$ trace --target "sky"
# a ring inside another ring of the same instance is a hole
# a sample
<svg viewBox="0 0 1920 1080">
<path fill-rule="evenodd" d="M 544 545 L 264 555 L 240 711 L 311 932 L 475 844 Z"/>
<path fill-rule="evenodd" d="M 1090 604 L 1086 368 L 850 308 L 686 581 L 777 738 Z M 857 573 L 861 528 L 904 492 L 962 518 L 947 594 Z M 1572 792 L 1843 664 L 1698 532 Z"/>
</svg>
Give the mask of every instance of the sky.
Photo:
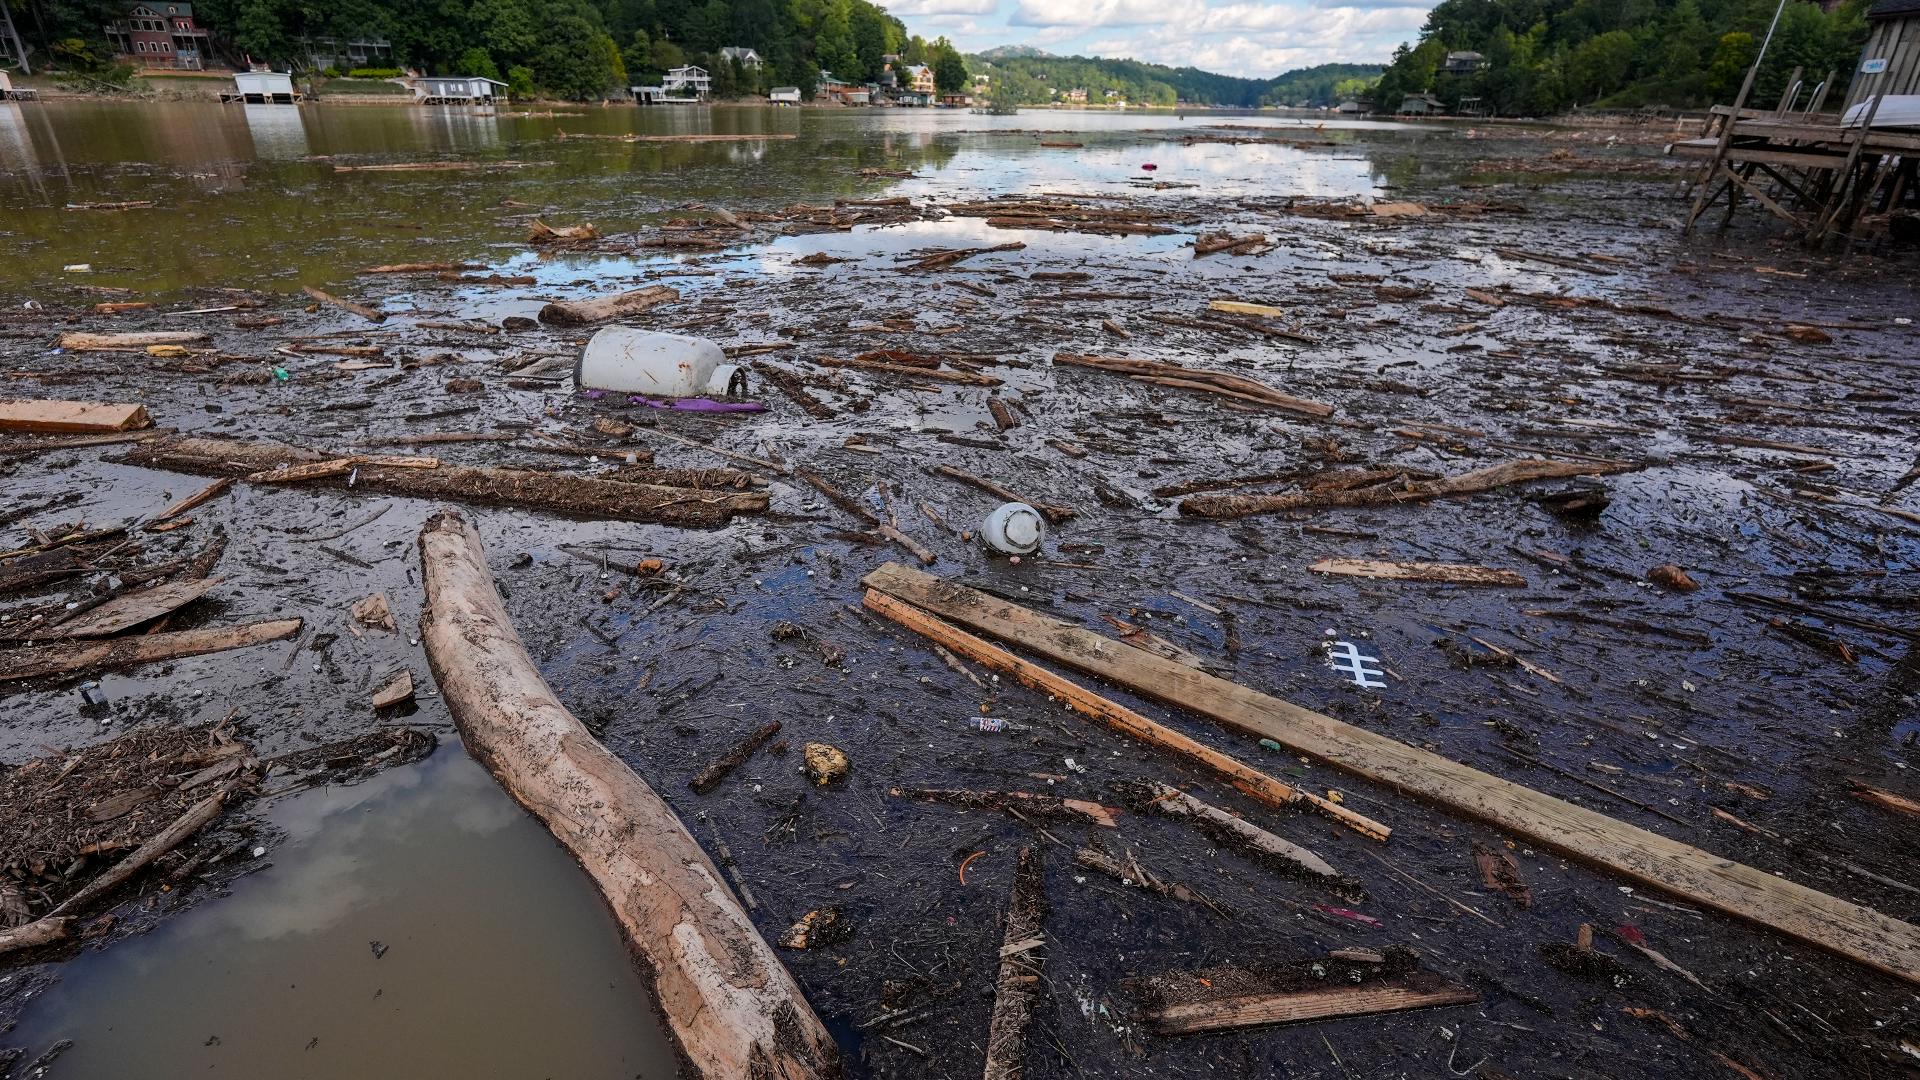
<svg viewBox="0 0 1920 1080">
<path fill-rule="evenodd" d="M 1261 79 L 1326 62 L 1387 62 L 1397 44 L 1414 40 L 1432 4 L 1409 0 L 1281 0 L 1269 3 L 1226 0 L 880 0 L 883 7 L 906 23 L 910 31 L 930 39 L 944 34 L 963 52 L 974 53 L 1000 45 L 1030 45 L 1054 54 L 1128 58 L 1173 66 L 1194 66 L 1222 74 Z"/>
</svg>

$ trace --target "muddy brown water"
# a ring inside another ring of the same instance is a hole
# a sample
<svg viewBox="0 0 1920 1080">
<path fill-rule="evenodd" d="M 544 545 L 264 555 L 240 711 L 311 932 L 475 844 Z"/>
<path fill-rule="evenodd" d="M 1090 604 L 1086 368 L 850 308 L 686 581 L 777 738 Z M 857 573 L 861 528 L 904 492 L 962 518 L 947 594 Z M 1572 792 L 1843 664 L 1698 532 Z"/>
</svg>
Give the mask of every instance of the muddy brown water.
<svg viewBox="0 0 1920 1080">
<path fill-rule="evenodd" d="M 284 838 L 257 860 L 268 865 L 232 883 L 229 894 L 163 922 L 149 934 L 74 958 L 5 1040 L 38 1053 L 65 1038 L 74 1041 L 51 1075 L 78 1078 L 181 1078 L 195 1076 L 346 1078 L 446 1076 L 489 1077 L 668 1078 L 676 1063 L 609 913 L 566 854 L 450 739 L 433 756 L 360 784 L 291 796 L 262 815 Z"/>
<path fill-rule="evenodd" d="M 0 279 L 0 359 L 33 394 L 145 401 L 161 423 L 200 434 L 270 437 L 322 449 L 433 431 L 546 432 L 579 444 L 593 419 L 623 419 L 666 465 L 723 465 L 646 427 L 812 466 L 937 552 L 935 570 L 1110 633 L 1119 618 L 1196 652 L 1230 678 L 1899 917 L 1920 916 L 1906 823 L 1845 794 L 1850 776 L 1912 794 L 1920 716 L 1912 614 L 1920 531 L 1861 502 L 1915 511 L 1915 487 L 1894 487 L 1916 458 L 1916 264 L 1900 251 L 1800 252 L 1753 223 L 1683 242 L 1670 177 L 1479 170 L 1560 150 L 1653 162 L 1656 149 L 1577 133 L 1444 126 L 1340 128 L 1331 148 L 1174 142 L 1211 118 L 728 111 L 524 118 L 296 109 L 303 147 L 275 159 L 244 113 L 182 105 L 199 134 L 173 143 L 130 131 L 146 110 L 64 104 L 24 119 L 36 164 L 0 175 L 4 231 L 34 270 Z M 1002 909 L 1020 845 L 1045 848 L 1053 941 L 1029 1076 L 1728 1076 L 1718 1052 L 1768 1077 L 1898 1076 L 1920 1040 L 1912 990 L 1853 965 L 1523 844 L 1511 847 L 1534 899 L 1521 909 L 1483 885 L 1471 852 L 1510 838 L 1125 693 L 1117 700 L 1394 826 L 1385 848 L 1309 816 L 1277 813 L 1011 686 L 975 687 L 908 636 L 855 611 L 860 575 L 903 552 L 848 537 L 856 523 L 803 484 L 769 474 L 772 512 L 705 533 L 473 508 L 515 623 L 565 702 L 679 810 L 700 842 L 732 851 L 770 937 L 812 908 L 841 904 L 856 926 L 846 943 L 785 958 L 862 1076 L 978 1076 Z M 177 532 L 142 540 L 151 562 L 192 550 L 223 527 L 233 583 L 181 615 L 191 624 L 298 614 L 312 623 L 298 641 L 103 676 L 109 706 L 81 708 L 75 679 L 42 679 L 0 695 L 0 755 L 12 762 L 137 723 L 236 722 L 267 753 L 364 731 L 366 696 L 395 665 L 427 673 L 409 632 L 421 604 L 413 539 L 431 507 L 412 500 L 239 485 Z M 841 416 L 814 422 L 764 382 L 765 414 L 705 418 L 580 397 L 568 383 L 508 386 L 507 364 L 574 351 L 578 332 L 461 335 L 419 321 L 500 318 L 640 280 L 672 283 L 684 298 L 648 321 L 732 344 L 795 343 L 754 361 L 792 368 Z M 1057 190 L 1130 197 L 1200 218 L 1173 236 L 1125 238 L 998 229 L 970 217 L 767 239 L 703 255 L 528 252 L 524 215 L 643 231 L 695 198 L 746 210 L 899 194 L 934 201 Z M 1139 1026 L 1123 983 L 1133 976 L 1390 943 L 1484 996 L 1472 1007 L 1202 1037 L 1159 1039 Z M 1467 500 L 1210 522 L 1181 517 L 1163 485 L 1384 462 L 1449 474 L 1528 454 L 1602 456 L 1643 466 L 1603 482 L 1613 502 L 1596 523 L 1564 522 L 1512 490 Z M 1308 846 L 1366 885 L 1374 929 L 1310 909 L 1338 898 L 1216 850 L 1173 823 L 1129 814 L 1115 831 L 901 802 L 892 786 L 1027 789 L 1108 801 L 1115 780 L 1172 781 Z M 206 481 L 122 464 L 95 448 L 18 459 L 6 479 L 7 510 L 38 524 L 134 520 Z M 1330 425 L 1050 364 L 1054 351 L 1130 354 L 1235 370 L 1338 408 Z M 1080 513 L 1053 530 L 1044 558 L 997 561 L 920 511 L 967 529 L 997 501 L 926 471 L 947 462 Z M 992 432 L 984 392 L 836 371 L 813 361 L 883 347 L 979 355 L 1027 416 L 1010 432 Z M 50 353 L 59 329 L 151 329 L 208 328 L 231 363 L 201 374 L 148 358 Z M 1287 215 L 1291 195 L 1381 195 L 1520 204 L 1527 212 L 1375 225 Z M 1527 587 L 1496 590 L 1331 578 L 1305 569 L 1330 556 L 1473 562 L 1519 570 Z M 155 196 L 217 239 L 188 260 L 127 237 L 140 211 L 103 220 L 64 203 Z M 1207 893 L 1231 918 L 1079 870 L 1056 843 L 1099 842 Z M 459 258 L 538 278 L 530 288 L 476 289 L 351 275 L 371 263 Z M 1279 304 L 1312 345 L 1152 321 L 1202 316 L 1211 297 Z M 789 124 L 803 138 L 762 144 L 610 144 L 555 136 L 598 131 Z M 477 175 L 333 174 L 320 154 L 367 162 L 487 155 L 560 164 Z M 686 792 L 689 777 L 769 718 L 790 745 L 758 754 L 708 796 Z M 448 461 L 594 472 L 610 464 L 487 442 L 435 448 Z M 335 358 L 273 352 L 295 334 L 382 344 L 405 366 L 342 373 Z M 1630 978 L 1592 981 L 1545 962 L 1586 921 Z M 940 274 L 901 275 L 896 254 L 1013 238 L 1029 244 Z M 209 286 L 251 287 L 283 324 L 263 332 L 184 312 L 232 299 Z M 1755 593 L 1815 605 L 1802 628 L 1850 642 L 1855 664 L 1772 626 Z M 380 328 L 281 297 L 300 283 L 323 284 L 394 313 Z M 816 791 L 798 773 L 800 742 L 833 741 L 854 761 L 846 787 Z M 1388 686 L 1362 691 L 1319 652 L 1330 633 L 1380 657 Z M 1185 244 L 1211 228 L 1268 234 L 1273 253 L 1195 260 Z M 344 612 L 375 587 L 389 592 L 403 633 L 354 638 Z M 106 320 L 87 285 L 134 290 L 164 310 Z M 1702 980 L 1701 991 L 1608 935 L 1624 925 Z M 1084 153 L 976 128 L 1086 129 Z M 1703 588 L 1673 595 L 1643 580 L 1664 561 L 1685 564 Z M 767 633 L 778 620 L 797 621 L 847 658 Z M 154 931 L 242 900 L 245 878 Z M 667 580 L 639 580 L 603 564 L 662 558 Z M 143 1018 L 165 1001 L 131 989 L 114 1004 Z M 1554 678 L 1505 664 L 1473 638 L 1525 656 Z M 1565 297 L 1672 310 L 1679 318 L 1577 305 Z M 917 169 L 912 181 L 860 179 L 864 166 Z M 1493 309 L 1465 289 L 1538 295 Z M 48 149 L 62 115 L 84 152 Z M 1787 336 L 1797 320 L 1826 324 L 1831 342 Z M 1819 453 L 1727 444 L 1723 436 L 1818 447 Z M 985 709 L 1016 730 L 984 735 L 970 723 Z M 1087 272 L 1081 285 L 1033 279 L 1036 270 Z M 227 377 L 278 366 L 289 376 L 259 384 Z M 30 976 L 66 980 L 78 964 L 43 963 Z M 1587 260 L 1587 270 L 1526 259 L 1513 251 Z M 797 262 L 816 251 L 852 261 L 819 270 Z M 1628 1013 L 1659 1009 L 1690 1033 Z"/>
</svg>

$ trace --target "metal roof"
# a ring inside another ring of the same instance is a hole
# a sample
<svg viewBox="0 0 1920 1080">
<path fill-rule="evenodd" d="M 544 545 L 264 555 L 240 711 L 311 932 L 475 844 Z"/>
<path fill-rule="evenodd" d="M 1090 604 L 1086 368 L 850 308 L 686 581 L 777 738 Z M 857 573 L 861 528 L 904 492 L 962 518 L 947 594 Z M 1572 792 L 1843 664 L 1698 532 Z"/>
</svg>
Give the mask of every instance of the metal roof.
<svg viewBox="0 0 1920 1080">
<path fill-rule="evenodd" d="M 1871 20 L 1899 18 L 1920 15 L 1920 0 L 1878 0 L 1867 12 L 1867 18 Z"/>
</svg>

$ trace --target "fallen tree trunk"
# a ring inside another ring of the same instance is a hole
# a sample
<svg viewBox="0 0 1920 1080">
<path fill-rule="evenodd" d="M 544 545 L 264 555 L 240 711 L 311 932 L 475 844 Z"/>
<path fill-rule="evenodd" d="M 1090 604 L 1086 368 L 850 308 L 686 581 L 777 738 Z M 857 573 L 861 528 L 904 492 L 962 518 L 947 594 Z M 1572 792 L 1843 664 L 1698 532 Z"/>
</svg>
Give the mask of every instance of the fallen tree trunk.
<svg viewBox="0 0 1920 1080">
<path fill-rule="evenodd" d="M 1345 491 L 1300 492 L 1274 495 L 1204 495 L 1183 499 L 1178 510 L 1184 515 L 1214 518 L 1232 518 L 1287 510 L 1377 505 L 1475 494 L 1526 481 L 1582 475 L 1600 475 L 1628 471 L 1637 467 L 1628 464 L 1527 459 L 1433 480 L 1413 482 L 1403 487 L 1377 486 Z"/>
<path fill-rule="evenodd" d="M 358 465 L 354 489 L 417 498 L 506 505 L 604 519 L 666 523 L 691 527 L 724 526 L 733 514 L 765 511 L 769 496 L 758 492 L 718 492 L 526 471 L 446 465 L 431 469 L 380 464 L 375 461 Z M 283 477 L 277 470 L 290 466 L 317 465 L 338 460 L 341 456 L 270 443 L 211 438 L 176 437 L 143 443 L 122 460 L 128 464 L 212 476 L 250 477 L 263 473 Z M 345 487 L 346 471 L 311 478 L 306 487 Z"/>
<path fill-rule="evenodd" d="M 515 799 L 539 818 L 581 864 L 603 894 L 635 953 L 649 969 L 667 1025 L 695 1076 L 715 1080 L 754 1077 L 800 1080 L 840 1076 L 837 1052 L 831 1037 L 680 819 L 658 795 L 593 737 L 554 695 L 514 631 L 497 591 L 476 530 L 455 512 L 430 517 L 419 538 L 427 602 L 420 625 L 427 657 L 465 744 Z"/>
<path fill-rule="evenodd" d="M 1344 770 L 1698 904 L 1748 920 L 1909 982 L 1920 984 L 1920 927 L 1674 840 L 1316 712 L 903 565 L 891 563 L 868 575 L 863 584 L 1056 661 L 1326 762 Z"/>
<path fill-rule="evenodd" d="M 678 301 L 680 293 L 671 287 L 655 285 L 585 301 L 547 303 L 538 314 L 539 321 L 557 325 L 586 325 L 641 314 L 659 305 Z"/>
<path fill-rule="evenodd" d="M 0 651 L 0 682 L 31 678 L 51 674 L 77 674 L 84 671 L 121 668 L 147 662 L 176 659 L 273 642 L 298 634 L 303 621 L 296 618 L 229 627 L 219 627 L 155 634 L 98 642 L 36 646 Z"/>
<path fill-rule="evenodd" d="M 1041 980 L 1045 962 L 1043 924 L 1048 909 L 1042 861 L 1032 848 L 1024 847 L 1019 850 L 1015 879 L 1005 922 L 983 1076 L 985 1080 L 1019 1080 L 1023 1077 L 1028 1033 L 1031 1028 L 1034 1004 L 1041 994 Z"/>
</svg>

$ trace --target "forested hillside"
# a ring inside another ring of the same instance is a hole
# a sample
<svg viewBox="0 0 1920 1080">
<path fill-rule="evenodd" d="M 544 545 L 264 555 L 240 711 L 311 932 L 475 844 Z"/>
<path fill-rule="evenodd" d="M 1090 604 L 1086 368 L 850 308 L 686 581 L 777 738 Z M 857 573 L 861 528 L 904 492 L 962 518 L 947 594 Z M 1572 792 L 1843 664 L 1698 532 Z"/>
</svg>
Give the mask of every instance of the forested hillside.
<svg viewBox="0 0 1920 1080">
<path fill-rule="evenodd" d="M 1252 79 L 1223 75 L 1191 67 L 1175 68 L 1129 60 L 1080 57 L 1055 57 L 1033 50 L 1004 48 L 969 58 L 971 70 L 991 75 L 996 101 L 1009 98 L 1018 104 L 1042 104 L 1054 99 L 1051 91 L 1088 90 L 1090 103 L 1107 101 L 1107 90 L 1133 104 L 1171 106 L 1177 102 L 1249 108 L 1264 104 L 1330 105 L 1338 102 L 1340 93 L 1361 93 L 1380 72 L 1381 65 L 1331 64 L 1289 72 L 1275 79 Z"/>
<path fill-rule="evenodd" d="M 1430 90 L 1452 109 L 1465 97 L 1479 97 L 1481 106 L 1501 115 L 1551 115 L 1575 107 L 1698 106 L 1732 99 L 1755 56 L 1776 7 L 1775 0 L 1444 0 L 1431 11 L 1418 45 L 1402 45 L 1379 85 L 1374 99 L 1381 108 L 1392 109 L 1407 95 Z M 1790 0 L 1757 82 L 1756 101 L 1776 103 L 1794 66 L 1804 66 L 1809 87 L 1833 70 L 1844 87 L 1864 39 L 1866 0 L 1847 0 L 1829 13 L 1807 0 Z M 1454 75 L 1440 71 L 1448 51 L 1469 50 L 1483 53 L 1486 65 L 1478 73 Z"/>
<path fill-rule="evenodd" d="M 303 68 L 307 53 L 302 41 L 322 37 L 387 39 L 393 46 L 396 63 L 436 73 L 485 75 L 510 81 L 518 92 L 540 91 L 564 98 L 591 99 L 691 61 L 710 68 L 717 93 L 762 92 L 771 85 L 814 86 L 822 68 L 853 82 L 877 78 L 884 54 L 899 53 L 931 65 L 945 56 L 958 78 L 965 78 L 958 54 L 942 41 L 931 44 L 909 36 L 903 24 L 866 0 L 341 0 L 321 5 L 300 0 L 199 0 L 194 13 L 229 57 Z M 15 6 L 23 34 L 39 47 L 83 67 L 108 55 L 102 25 L 123 14 L 126 4 L 101 0 L 25 0 Z M 753 47 L 769 64 L 759 72 L 718 61 L 717 51 L 724 46 Z"/>
</svg>

